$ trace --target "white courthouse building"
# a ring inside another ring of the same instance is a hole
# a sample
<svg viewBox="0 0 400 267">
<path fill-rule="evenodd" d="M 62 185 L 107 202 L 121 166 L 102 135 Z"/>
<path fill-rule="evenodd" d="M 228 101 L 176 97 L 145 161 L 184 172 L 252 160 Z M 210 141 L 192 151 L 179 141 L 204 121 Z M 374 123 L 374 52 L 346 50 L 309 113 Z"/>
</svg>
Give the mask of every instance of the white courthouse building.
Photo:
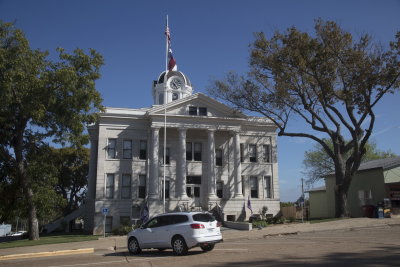
<svg viewBox="0 0 400 267">
<path fill-rule="evenodd" d="M 152 85 L 154 105 L 148 108 L 129 109 L 125 108 L 107 108 L 100 116 L 98 123 L 89 128 L 91 143 L 88 194 L 86 202 L 85 229 L 95 234 L 103 233 L 103 208 L 108 208 L 105 227 L 107 233 L 121 224 L 140 218 L 140 211 L 147 199 L 150 216 L 163 212 L 163 182 L 165 169 L 165 212 L 181 210 L 209 210 L 219 205 L 224 220 L 236 221 L 248 219 L 251 213 L 247 206 L 249 196 L 253 212 L 257 214 L 263 206 L 267 206 L 269 214 L 276 215 L 280 209 L 276 127 L 269 119 L 247 116 L 201 93 L 194 94 L 190 79 L 180 71 L 163 72 Z M 164 167 L 164 128 L 166 124 L 166 154 Z"/>
</svg>

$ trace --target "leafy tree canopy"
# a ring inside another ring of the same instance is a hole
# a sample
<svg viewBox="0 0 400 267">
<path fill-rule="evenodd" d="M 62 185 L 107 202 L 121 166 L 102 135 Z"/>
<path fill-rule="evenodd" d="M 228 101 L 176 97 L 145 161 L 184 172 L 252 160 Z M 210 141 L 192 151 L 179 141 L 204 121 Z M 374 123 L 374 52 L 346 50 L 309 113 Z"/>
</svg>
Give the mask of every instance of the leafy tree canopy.
<svg viewBox="0 0 400 267">
<path fill-rule="evenodd" d="M 255 33 L 255 39 L 250 48 L 250 72 L 245 77 L 232 72 L 227 75 L 225 79 L 213 81 L 209 89 L 210 94 L 238 109 L 258 113 L 270 119 L 277 127 L 279 136 L 302 137 L 311 139 L 319 144 L 334 163 L 337 189 L 336 196 L 336 216 L 348 216 L 347 201 L 347 192 L 352 178 L 359 166 L 366 151 L 366 144 L 373 131 L 376 118 L 374 108 L 384 95 L 396 92 L 400 86 L 400 31 L 388 49 L 375 45 L 369 35 L 362 35 L 356 38 L 338 26 L 335 22 L 317 19 L 315 25 L 315 35 L 299 31 L 295 26 L 282 33 L 278 31 L 268 39 L 263 32 Z M 298 122 L 308 127 L 295 127 Z M 331 147 L 326 140 L 331 140 Z"/>
<path fill-rule="evenodd" d="M 38 153 L 51 142 L 63 145 L 67 144 L 78 147 L 88 143 L 88 137 L 84 133 L 86 125 L 96 121 L 98 111 L 102 110 L 101 97 L 95 86 L 95 81 L 100 78 L 100 68 L 103 63 L 103 57 L 91 48 L 87 54 L 81 49 L 76 49 L 70 54 L 61 48 L 57 49 L 58 55 L 58 60 L 52 61 L 48 59 L 49 52 L 31 48 L 28 41 L 21 30 L 15 28 L 13 24 L 0 21 L 0 162 L 10 171 L 5 179 L 12 180 L 13 184 L 22 189 L 27 206 L 30 239 L 38 239 L 38 208 L 35 202 L 34 185 L 40 177 L 30 170 L 33 163 L 29 157 L 40 158 Z"/>
<path fill-rule="evenodd" d="M 324 178 L 327 174 L 335 172 L 335 166 L 332 158 L 328 156 L 324 149 L 323 149 L 318 143 L 314 145 L 314 148 L 305 152 L 303 163 L 305 170 L 303 174 L 306 176 L 306 185 L 309 187 L 316 182 Z M 366 151 L 361 161 L 363 163 L 369 161 L 384 158 L 394 157 L 398 156 L 390 151 L 382 151 L 378 149 L 376 143 L 368 142 L 365 146 Z M 326 143 L 331 147 L 333 147 L 331 140 L 326 140 Z"/>
</svg>

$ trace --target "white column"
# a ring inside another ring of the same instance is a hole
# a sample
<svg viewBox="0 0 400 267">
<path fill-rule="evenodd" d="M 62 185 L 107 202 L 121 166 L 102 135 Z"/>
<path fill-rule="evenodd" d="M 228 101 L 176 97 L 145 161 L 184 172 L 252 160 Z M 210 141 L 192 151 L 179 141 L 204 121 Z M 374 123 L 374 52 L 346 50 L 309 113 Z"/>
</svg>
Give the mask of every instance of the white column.
<svg viewBox="0 0 400 267">
<path fill-rule="evenodd" d="M 150 164 L 149 183 L 149 198 L 152 199 L 159 199 L 158 185 L 159 183 L 159 132 L 160 128 L 158 127 L 152 127 L 151 130 L 152 139 L 151 142 L 151 150 L 150 148 L 151 156 Z"/>
<path fill-rule="evenodd" d="M 184 200 L 188 199 L 186 192 L 186 169 L 187 164 L 186 159 L 186 129 L 184 128 L 180 128 L 179 131 L 179 154 L 178 159 L 179 157 L 177 168 L 177 172 L 178 184 L 180 184 L 181 185 L 180 190 L 180 199 Z"/>
<path fill-rule="evenodd" d="M 208 129 L 208 178 L 209 190 L 208 195 L 209 199 L 215 199 L 216 197 L 216 188 L 215 167 L 215 143 L 214 134 L 215 130 L 213 129 Z"/>
<path fill-rule="evenodd" d="M 234 173 L 235 189 L 235 193 L 234 197 L 237 198 L 243 198 L 242 189 L 242 185 L 241 172 L 242 174 L 241 168 L 240 149 L 240 136 L 239 132 L 234 132 Z"/>
</svg>

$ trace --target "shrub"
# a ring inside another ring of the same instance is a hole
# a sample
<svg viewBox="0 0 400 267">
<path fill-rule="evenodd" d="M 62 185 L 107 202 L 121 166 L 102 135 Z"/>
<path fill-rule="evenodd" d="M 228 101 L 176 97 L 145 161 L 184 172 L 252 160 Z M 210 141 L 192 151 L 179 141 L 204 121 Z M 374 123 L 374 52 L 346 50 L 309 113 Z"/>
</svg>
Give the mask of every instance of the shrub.
<svg viewBox="0 0 400 267">
<path fill-rule="evenodd" d="M 265 227 L 269 224 L 264 220 L 254 220 L 253 222 L 252 220 L 252 225 L 254 228 Z"/>
<path fill-rule="evenodd" d="M 126 235 L 133 229 L 131 225 L 123 225 L 119 226 L 119 227 L 112 230 L 112 234 L 115 235 Z"/>
</svg>

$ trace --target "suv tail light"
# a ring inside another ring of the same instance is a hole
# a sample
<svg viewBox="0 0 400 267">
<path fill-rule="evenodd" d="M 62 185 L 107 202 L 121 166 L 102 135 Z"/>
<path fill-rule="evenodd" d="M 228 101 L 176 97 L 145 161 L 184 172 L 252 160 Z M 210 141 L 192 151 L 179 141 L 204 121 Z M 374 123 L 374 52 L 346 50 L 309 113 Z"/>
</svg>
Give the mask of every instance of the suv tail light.
<svg viewBox="0 0 400 267">
<path fill-rule="evenodd" d="M 215 226 L 220 227 L 222 226 L 222 223 L 218 221 L 217 220 L 217 225 Z"/>
<path fill-rule="evenodd" d="M 192 229 L 198 229 L 205 228 L 203 224 L 202 224 L 194 223 L 196 224 L 192 224 L 190 225 Z"/>
</svg>

